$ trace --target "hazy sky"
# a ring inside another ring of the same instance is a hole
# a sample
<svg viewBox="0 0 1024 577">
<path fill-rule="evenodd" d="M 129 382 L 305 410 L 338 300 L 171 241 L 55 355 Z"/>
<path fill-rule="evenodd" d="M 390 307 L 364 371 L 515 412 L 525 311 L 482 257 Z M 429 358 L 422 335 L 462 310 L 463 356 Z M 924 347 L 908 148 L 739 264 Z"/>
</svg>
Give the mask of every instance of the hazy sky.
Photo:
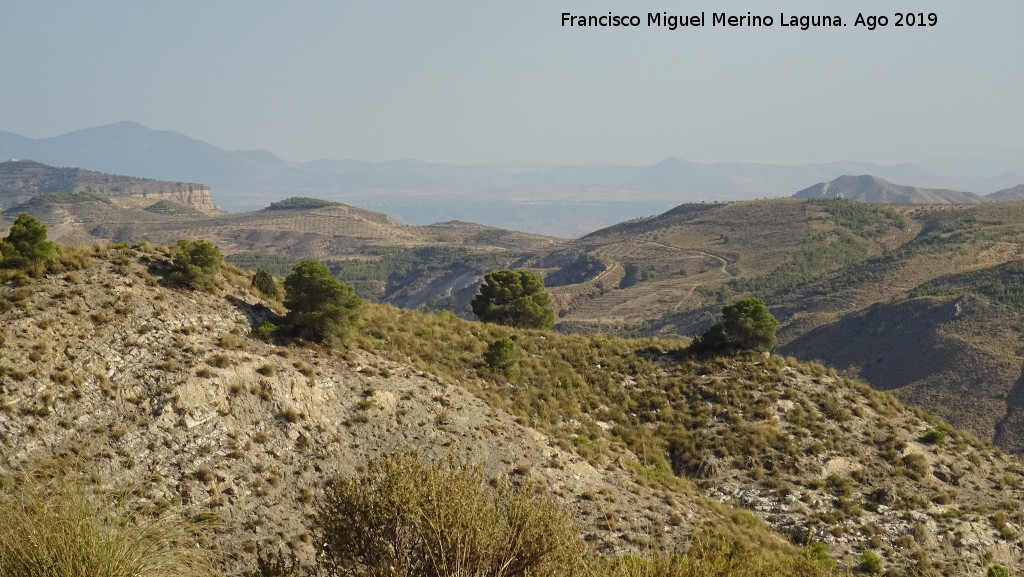
<svg viewBox="0 0 1024 577">
<path fill-rule="evenodd" d="M 135 120 L 151 128 L 177 131 L 227 149 L 267 149 L 287 159 L 344 158 L 379 160 L 406 158 L 459 163 L 504 161 L 649 164 L 671 156 L 706 162 L 745 161 L 795 164 L 836 160 L 913 161 L 932 155 L 1024 148 L 1021 142 L 1024 94 L 1024 4 L 1017 0 L 798 1 L 659 0 L 347 1 L 177 0 L 173 1 L 7 2 L 0 14 L 0 129 L 38 138 L 123 120 Z M 640 28 L 563 28 L 561 12 L 602 15 L 609 12 L 641 16 Z M 671 30 L 645 26 L 648 11 L 675 14 L 706 13 L 706 27 Z M 774 17 L 772 28 L 712 28 L 711 12 L 748 13 Z M 806 30 L 779 27 L 780 15 L 841 15 L 847 27 Z M 937 13 L 937 27 L 894 28 L 894 9 Z M 889 15 L 889 27 L 872 31 L 852 25 L 858 13 Z"/>
</svg>

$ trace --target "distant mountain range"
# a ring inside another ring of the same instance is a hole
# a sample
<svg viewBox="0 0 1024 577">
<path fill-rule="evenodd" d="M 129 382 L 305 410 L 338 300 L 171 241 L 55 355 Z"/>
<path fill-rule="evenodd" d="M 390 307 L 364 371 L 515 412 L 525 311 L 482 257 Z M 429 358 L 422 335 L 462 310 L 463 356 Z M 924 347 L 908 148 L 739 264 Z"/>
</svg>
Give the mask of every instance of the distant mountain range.
<svg viewBox="0 0 1024 577">
<path fill-rule="evenodd" d="M 1017 201 L 1024 200 L 1024 184 L 1001 190 L 991 194 L 986 197 L 987 198 L 994 201 Z"/>
<path fill-rule="evenodd" d="M 845 175 L 827 182 L 819 183 L 795 193 L 793 198 L 841 198 L 864 202 L 887 204 L 974 204 L 986 201 L 986 198 L 972 193 L 945 189 L 929 189 L 895 184 L 884 179 L 869 175 L 850 176 Z"/>
<path fill-rule="evenodd" d="M 968 192 L 944 189 L 932 189 L 896 184 L 872 175 L 845 175 L 829 181 L 819 183 L 795 193 L 793 198 L 842 198 L 850 200 L 880 204 L 973 204 L 992 201 L 1017 201 L 1024 200 L 1024 184 L 1008 188 L 983 196 Z"/>
<path fill-rule="evenodd" d="M 927 186 L 993 191 L 1024 183 L 1024 154 L 973 161 L 1001 171 L 968 176 L 969 160 L 936 162 L 926 166 L 909 164 L 881 165 L 863 162 L 842 162 L 796 166 L 784 166 L 748 163 L 705 164 L 670 158 L 651 166 L 538 166 L 492 165 L 465 166 L 408 160 L 377 162 L 346 160 L 286 161 L 267 151 L 228 151 L 178 133 L 150 129 L 134 122 L 122 122 L 37 140 L 8 132 L 0 132 L 0 159 L 29 159 L 58 166 L 73 166 L 111 173 L 172 181 L 197 182 L 209 186 L 219 207 L 232 212 L 259 208 L 289 195 L 314 196 L 385 212 L 411 225 L 458 219 L 506 228 L 571 238 L 629 218 L 659 213 L 684 202 L 721 201 L 787 196 L 813 183 L 827 181 L 843 174 L 872 174 L 885 179 Z M 958 174 L 946 177 L 935 169 L 945 165 L 958 167 Z"/>
</svg>

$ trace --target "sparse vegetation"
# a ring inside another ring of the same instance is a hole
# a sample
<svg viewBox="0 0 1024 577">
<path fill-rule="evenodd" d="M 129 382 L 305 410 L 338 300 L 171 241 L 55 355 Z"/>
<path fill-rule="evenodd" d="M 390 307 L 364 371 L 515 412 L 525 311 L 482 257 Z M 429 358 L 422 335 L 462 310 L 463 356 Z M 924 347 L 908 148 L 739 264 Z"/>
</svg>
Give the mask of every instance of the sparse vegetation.
<svg viewBox="0 0 1024 577">
<path fill-rule="evenodd" d="M 507 482 L 564 487 L 545 495 L 590 513 L 576 517 L 592 542 L 645 554 L 615 560 L 588 554 L 586 575 L 705 575 L 711 570 L 754 575 L 828 575 L 827 549 L 802 547 L 817 538 L 829 541 L 843 571 L 859 566 L 861 551 L 875 551 L 884 567 L 907 572 L 932 562 L 947 574 L 966 563 L 942 549 L 965 524 L 993 518 L 987 536 L 1017 556 L 1022 467 L 972 438 L 826 367 L 781 357 L 742 353 L 726 357 L 681 355 L 685 341 L 539 332 L 465 321 L 450 314 L 426 314 L 366 304 L 362 326 L 351 330 L 344 351 L 292 342 L 287 349 L 245 337 L 246 326 L 267 314 L 246 292 L 249 282 L 223 283 L 216 296 L 170 290 L 143 281 L 141 260 L 156 279 L 167 269 L 165 252 L 108 246 L 97 266 L 70 279 L 61 274 L 30 281 L 23 308 L 10 310 L 0 368 L 0 413 L 6 414 L 3 442 L 43 444 L 56 437 L 74 440 L 45 446 L 57 456 L 72 454 L 101 462 L 115 481 L 126 473 L 159 476 L 145 485 L 146 512 L 188 510 L 187 518 L 210 515 L 243 528 L 215 529 L 203 547 L 226 546 L 232 576 L 258 553 L 283 545 L 308 564 L 317 550 L 297 508 L 277 520 L 266 514 L 241 515 L 234 495 L 295 507 L 317 503 L 322 485 L 313 468 L 332 470 L 341 454 L 372 454 L 389 429 L 402 429 L 404 440 L 440 435 L 471 449 L 509 442 L 506 425 L 541 430 L 546 458 L 534 460 L 506 446 L 493 448 L 507 466 L 490 467 L 481 485 L 486 492 Z M 485 359 L 491 344 L 507 338 L 518 359 L 518 379 L 508 379 Z M 123 360 L 104 368 L 91 363 L 92 351 L 109 348 Z M 726 504 L 739 503 L 733 488 L 759 507 L 738 514 Z M 933 520 L 948 537 L 937 546 L 926 535 Z M 88 321 L 91 313 L 113 310 L 105 325 Z M 234 537 L 239 534 L 261 536 L 254 549 Z M 669 538 L 691 543 L 670 553 Z M 166 374 L 153 371 L 162 361 L 175 363 Z M 95 418 L 76 412 L 80 406 L 96 407 Z M 316 488 L 298 500 L 298 486 Z M 150 454 L 171 466 L 152 466 Z M 929 437 L 932 431 L 948 431 L 941 439 Z M 342 434 L 326 433 L 335 422 Z"/>
<path fill-rule="evenodd" d="M 341 203 L 324 200 L 308 197 L 290 197 L 290 198 L 271 203 L 266 210 L 307 210 L 341 205 Z"/>
<path fill-rule="evenodd" d="M 981 294 L 995 302 L 1017 313 L 1024 313 L 1024 261 L 1012 261 L 1001 265 L 964 273 L 943 276 L 916 287 L 908 293 L 909 297 L 960 295 L 967 293 Z"/>
<path fill-rule="evenodd" d="M 903 229 L 907 224 L 907 219 L 900 213 L 885 205 L 854 201 L 842 198 L 809 200 L 810 204 L 821 206 L 831 216 L 837 225 L 863 237 L 872 238 L 888 234 L 892 228 Z"/>
</svg>

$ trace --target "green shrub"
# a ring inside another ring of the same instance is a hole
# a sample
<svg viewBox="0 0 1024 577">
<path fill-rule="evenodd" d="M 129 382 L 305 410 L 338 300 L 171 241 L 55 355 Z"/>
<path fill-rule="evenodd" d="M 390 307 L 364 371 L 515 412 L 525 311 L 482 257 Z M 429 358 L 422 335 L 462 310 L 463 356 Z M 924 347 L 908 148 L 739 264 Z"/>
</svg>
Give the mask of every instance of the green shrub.
<svg viewBox="0 0 1024 577">
<path fill-rule="evenodd" d="M 213 243 L 201 239 L 193 241 L 182 239 L 175 246 L 175 250 L 172 257 L 172 269 L 167 278 L 175 283 L 190 287 L 196 290 L 213 290 L 217 287 L 215 278 L 220 269 L 224 259 L 223 255 Z"/>
<path fill-rule="evenodd" d="M 270 321 L 263 321 L 254 331 L 254 336 L 260 339 L 268 342 L 273 340 L 277 333 L 279 328 L 277 325 Z"/>
<path fill-rule="evenodd" d="M 758 518 L 748 511 L 736 509 L 731 515 L 731 520 L 735 523 L 741 525 L 753 526 L 757 524 Z"/>
<path fill-rule="evenodd" d="M 529 488 L 517 490 L 501 483 L 495 490 L 486 485 L 479 467 L 457 464 L 451 457 L 431 466 L 421 462 L 415 454 L 390 455 L 369 463 L 363 476 L 335 479 L 316 509 L 316 543 L 322 543 L 322 562 L 328 574 L 377 576 L 408 575 L 439 577 L 470 575 L 517 576 L 579 575 L 584 568 L 584 545 L 567 512 L 549 499 L 533 496 Z"/>
<path fill-rule="evenodd" d="M 1008 525 L 1003 525 L 1000 529 L 1000 535 L 1004 540 L 1011 541 L 1016 541 L 1018 537 L 1018 533 Z"/>
<path fill-rule="evenodd" d="M 923 437 L 923 441 L 937 445 L 942 445 L 947 435 L 953 432 L 952 427 L 943 423 L 936 427 L 928 430 Z"/>
<path fill-rule="evenodd" d="M 839 496 L 848 497 L 852 495 L 853 491 L 852 483 L 850 479 L 831 473 L 825 481 L 826 485 L 835 495 Z"/>
<path fill-rule="evenodd" d="M 258 291 L 267 298 L 276 300 L 281 298 L 281 291 L 272 275 L 262 267 L 256 270 L 250 285 L 250 286 Z"/>
<path fill-rule="evenodd" d="M 826 543 L 818 541 L 816 541 L 807 546 L 807 554 L 808 558 L 819 563 L 830 569 L 836 565 L 836 560 L 828 554 L 828 547 Z"/>
<path fill-rule="evenodd" d="M 999 565 L 994 565 L 989 567 L 986 573 L 986 577 L 1009 577 L 1009 573 L 1007 569 Z"/>
<path fill-rule="evenodd" d="M 880 557 L 876 554 L 870 551 L 866 551 L 861 554 L 860 559 L 861 561 L 857 568 L 859 572 L 874 574 L 879 574 L 881 571 L 882 565 Z"/>
<path fill-rule="evenodd" d="M 496 373 L 503 375 L 511 380 L 517 379 L 520 373 L 519 368 L 519 358 L 514 341 L 508 337 L 502 337 L 490 343 L 484 355 L 484 361 L 489 368 Z"/>
</svg>

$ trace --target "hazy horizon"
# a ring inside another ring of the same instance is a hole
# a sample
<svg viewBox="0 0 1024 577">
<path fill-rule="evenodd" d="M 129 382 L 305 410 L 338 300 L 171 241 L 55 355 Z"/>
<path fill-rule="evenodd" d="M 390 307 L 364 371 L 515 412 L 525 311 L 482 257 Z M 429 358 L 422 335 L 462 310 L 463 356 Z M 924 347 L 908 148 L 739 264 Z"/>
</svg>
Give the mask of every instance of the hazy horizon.
<svg viewBox="0 0 1024 577">
<path fill-rule="evenodd" d="M 658 4 L 571 0 L 557 6 L 538 0 L 507 4 L 460 1 L 418 3 L 405 0 L 371 5 L 352 1 L 296 5 L 228 0 L 214 5 L 192 1 L 156 6 L 101 0 L 92 3 L 14 4 L 0 22 L 0 46 L 9 57 L 0 62 L 5 88 L 0 129 L 38 139 L 126 120 L 183 134 L 228 150 L 267 150 L 287 160 L 358 159 L 373 162 L 404 159 L 464 165 L 506 163 L 589 166 L 595 164 L 650 165 L 671 157 L 709 164 L 731 162 L 795 165 L 848 161 L 897 164 L 954 154 L 981 154 L 1019 150 L 1018 96 L 1024 89 L 1024 75 L 1012 73 L 1024 44 L 1013 17 L 1021 9 L 1007 0 L 969 7 L 949 0 L 899 8 L 937 16 L 936 26 L 896 28 L 890 3 L 868 0 L 827 7 L 810 0 L 788 0 L 770 7 L 731 0 L 681 8 Z M 773 27 L 647 27 L 647 13 L 679 15 L 719 12 L 771 16 Z M 644 16 L 644 27 L 563 27 L 562 12 L 584 15 L 622 14 Z M 838 15 L 846 26 L 802 29 L 779 25 L 793 15 Z M 857 14 L 888 14 L 890 26 L 870 30 L 853 24 Z"/>
</svg>

